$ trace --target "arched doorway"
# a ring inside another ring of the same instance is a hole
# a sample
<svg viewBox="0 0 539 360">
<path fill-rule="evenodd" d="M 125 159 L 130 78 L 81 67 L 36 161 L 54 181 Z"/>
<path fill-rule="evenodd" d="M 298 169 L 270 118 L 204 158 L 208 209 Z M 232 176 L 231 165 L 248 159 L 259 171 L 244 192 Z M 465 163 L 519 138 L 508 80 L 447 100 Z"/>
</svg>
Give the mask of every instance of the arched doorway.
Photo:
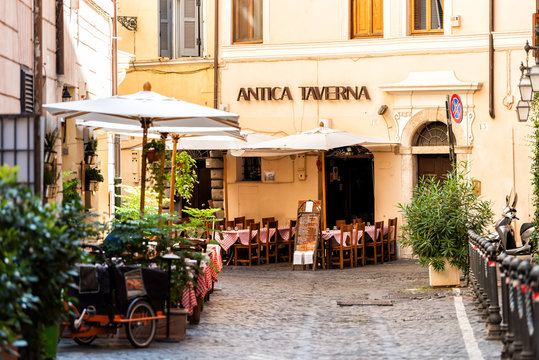
<svg viewBox="0 0 539 360">
<path fill-rule="evenodd" d="M 347 223 L 351 223 L 354 218 L 360 218 L 364 221 L 373 223 L 374 219 L 374 185 L 373 156 L 368 149 L 360 146 L 348 146 L 350 147 L 336 148 L 326 153 L 325 158 L 326 169 L 325 173 L 326 181 L 326 195 L 327 227 L 334 227 L 336 220 L 346 220 Z"/>
<path fill-rule="evenodd" d="M 449 154 L 442 153 L 444 154 L 436 153 L 438 154 L 417 154 L 417 177 L 419 178 L 427 176 L 439 179 L 445 178 L 447 172 L 451 170 L 451 164 Z M 424 147 L 449 146 L 447 125 L 441 122 L 437 121 L 426 123 L 419 128 L 414 137 L 413 146 Z"/>
</svg>

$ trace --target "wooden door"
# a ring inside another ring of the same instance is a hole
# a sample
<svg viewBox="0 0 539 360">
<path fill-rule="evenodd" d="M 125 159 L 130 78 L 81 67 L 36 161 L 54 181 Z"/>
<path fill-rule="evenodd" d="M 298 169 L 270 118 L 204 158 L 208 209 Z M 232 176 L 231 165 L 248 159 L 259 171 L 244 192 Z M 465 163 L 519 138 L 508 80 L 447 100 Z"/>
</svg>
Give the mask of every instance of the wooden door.
<svg viewBox="0 0 539 360">
<path fill-rule="evenodd" d="M 425 176 L 435 177 L 442 180 L 446 177 L 447 172 L 452 169 L 451 163 L 448 154 L 430 154 L 428 155 L 418 155 L 418 178 Z"/>
</svg>

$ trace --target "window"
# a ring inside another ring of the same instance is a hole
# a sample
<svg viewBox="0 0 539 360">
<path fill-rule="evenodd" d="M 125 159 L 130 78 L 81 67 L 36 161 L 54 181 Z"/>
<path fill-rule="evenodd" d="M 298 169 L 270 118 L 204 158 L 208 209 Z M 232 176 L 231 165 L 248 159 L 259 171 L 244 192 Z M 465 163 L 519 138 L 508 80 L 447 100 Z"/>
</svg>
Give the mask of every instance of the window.
<svg viewBox="0 0 539 360">
<path fill-rule="evenodd" d="M 443 0 L 412 0 L 411 13 L 412 17 L 411 21 L 412 27 L 412 33 L 439 33 L 443 32 Z"/>
<path fill-rule="evenodd" d="M 261 157 L 243 157 L 239 158 L 238 175 L 238 179 L 241 181 L 261 181 Z"/>
<path fill-rule="evenodd" d="M 200 18 L 201 14 L 200 7 L 200 0 L 159 0 L 159 56 L 163 57 L 174 58 L 194 56 L 200 56 L 201 51 L 200 26 Z"/>
<path fill-rule="evenodd" d="M 351 0 L 351 38 L 358 38 L 368 36 L 383 36 L 383 0 Z"/>
<path fill-rule="evenodd" d="M 262 0 L 233 0 L 233 43 L 258 43 L 262 42 Z"/>
<path fill-rule="evenodd" d="M 39 190 L 39 181 L 36 182 L 36 163 L 39 163 L 39 159 L 36 159 L 36 142 L 38 138 L 34 135 L 35 128 L 39 123 L 34 115 L 0 115 L 0 164 L 7 164 L 11 166 L 18 166 L 18 174 L 17 172 L 18 181 Z"/>
<path fill-rule="evenodd" d="M 447 125 L 441 122 L 430 122 L 423 125 L 415 135 L 414 142 L 415 146 L 445 146 L 449 145 L 448 136 L 448 129 Z"/>
</svg>

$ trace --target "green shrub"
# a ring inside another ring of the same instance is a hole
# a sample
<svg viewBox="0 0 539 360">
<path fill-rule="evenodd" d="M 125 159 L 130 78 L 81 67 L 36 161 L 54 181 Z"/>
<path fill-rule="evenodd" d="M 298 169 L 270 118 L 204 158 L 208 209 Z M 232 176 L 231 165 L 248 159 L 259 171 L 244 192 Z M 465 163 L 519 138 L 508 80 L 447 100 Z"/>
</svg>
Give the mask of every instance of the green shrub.
<svg viewBox="0 0 539 360">
<path fill-rule="evenodd" d="M 419 258 L 420 264 L 424 266 L 432 265 L 435 270 L 439 271 L 444 269 L 444 258 L 448 259 L 450 263 L 466 271 L 468 267 L 467 230 L 470 229 L 479 234 L 483 233 L 486 228 L 492 220 L 492 212 L 490 208 L 490 202 L 481 200 L 475 189 L 474 181 L 467 170 L 467 164 L 463 162 L 459 164 L 447 174 L 447 178 L 443 182 L 431 177 L 421 178 L 414 191 L 413 198 L 409 204 L 397 204 L 403 215 L 404 224 L 401 228 L 403 232 L 403 238 L 401 243 L 403 247 L 411 246 L 414 252 Z"/>
<path fill-rule="evenodd" d="M 72 281 L 72 277 L 75 273 L 75 264 L 83 260 L 82 252 L 77 243 L 84 238 L 97 236 L 95 224 L 90 221 L 87 214 L 80 211 L 81 205 L 76 201 L 60 206 L 54 203 L 43 205 L 40 199 L 33 194 L 30 189 L 16 183 L 16 170 L 5 165 L 0 168 L 0 278 L 2 285 L 0 292 L 0 347 L 5 348 L 16 339 L 23 338 L 29 345 L 22 349 L 25 359 L 41 358 L 41 336 L 43 327 L 57 324 L 59 320 L 66 316 L 62 295 Z"/>
</svg>

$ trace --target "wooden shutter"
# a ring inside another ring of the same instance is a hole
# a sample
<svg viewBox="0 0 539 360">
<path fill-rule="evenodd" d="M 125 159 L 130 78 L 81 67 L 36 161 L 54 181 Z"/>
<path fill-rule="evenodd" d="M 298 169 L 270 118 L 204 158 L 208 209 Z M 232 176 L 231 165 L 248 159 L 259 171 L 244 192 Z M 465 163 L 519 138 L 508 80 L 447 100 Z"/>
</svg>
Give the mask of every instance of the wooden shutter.
<svg viewBox="0 0 539 360">
<path fill-rule="evenodd" d="M 351 13 L 352 14 L 351 19 L 352 24 L 351 29 L 351 37 L 354 38 L 375 35 L 383 35 L 383 0 L 352 0 Z"/>
<path fill-rule="evenodd" d="M 172 58 L 172 44 L 171 40 L 172 34 L 171 30 L 172 20 L 171 22 L 172 14 L 172 5 L 171 0 L 159 0 L 159 20 L 159 56 Z"/>
<path fill-rule="evenodd" d="M 181 56 L 199 56 L 199 47 L 200 43 L 199 28 L 200 0 L 182 0 L 180 7 L 180 35 L 179 33 L 180 53 Z"/>
<path fill-rule="evenodd" d="M 32 72 L 28 69 L 22 68 L 20 74 L 20 97 L 21 113 L 34 113 L 34 80 Z"/>
<path fill-rule="evenodd" d="M 383 35 L 383 0 L 372 0 L 373 15 L 372 18 L 372 34 L 375 35 Z"/>
</svg>

